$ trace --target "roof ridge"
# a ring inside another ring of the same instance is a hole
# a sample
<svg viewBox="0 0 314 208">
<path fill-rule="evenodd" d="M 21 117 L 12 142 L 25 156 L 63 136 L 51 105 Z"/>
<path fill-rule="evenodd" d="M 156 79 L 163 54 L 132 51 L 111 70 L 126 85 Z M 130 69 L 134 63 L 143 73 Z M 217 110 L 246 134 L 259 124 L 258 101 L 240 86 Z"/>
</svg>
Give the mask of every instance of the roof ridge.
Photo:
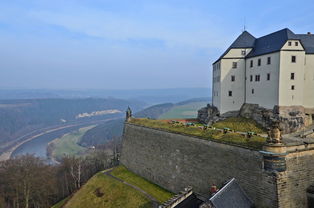
<svg viewBox="0 0 314 208">
<path fill-rule="evenodd" d="M 279 30 L 266 35 L 262 36 L 256 39 L 259 39 L 271 36 L 277 33 L 279 33 L 285 31 L 291 32 L 291 33 L 295 35 L 289 28 L 286 28 Z M 287 37 L 288 39 L 288 36 Z"/>
</svg>

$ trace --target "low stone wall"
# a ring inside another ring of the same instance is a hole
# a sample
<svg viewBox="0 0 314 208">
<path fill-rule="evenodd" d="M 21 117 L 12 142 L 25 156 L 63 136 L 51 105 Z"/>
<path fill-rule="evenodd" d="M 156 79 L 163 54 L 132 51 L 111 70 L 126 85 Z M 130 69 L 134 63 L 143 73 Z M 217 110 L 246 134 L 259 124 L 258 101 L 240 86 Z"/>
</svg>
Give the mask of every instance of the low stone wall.
<svg viewBox="0 0 314 208">
<path fill-rule="evenodd" d="M 277 193 L 276 174 L 263 170 L 263 157 L 260 152 L 248 149 L 187 136 L 149 128 L 126 123 L 125 125 L 121 161 L 126 167 L 138 174 L 159 185 L 176 193 L 188 186 L 192 186 L 195 192 L 205 195 L 209 195 L 209 190 L 212 184 L 220 186 L 229 179 L 236 178 L 241 186 L 251 199 L 256 203 L 257 207 L 277 207 Z"/>
</svg>

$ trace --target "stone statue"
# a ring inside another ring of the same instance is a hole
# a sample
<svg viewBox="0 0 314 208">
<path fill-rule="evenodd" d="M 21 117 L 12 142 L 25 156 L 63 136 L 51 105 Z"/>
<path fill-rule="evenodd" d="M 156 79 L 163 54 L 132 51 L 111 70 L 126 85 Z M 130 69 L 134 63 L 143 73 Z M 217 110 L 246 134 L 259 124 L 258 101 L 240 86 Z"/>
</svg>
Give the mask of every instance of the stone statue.
<svg viewBox="0 0 314 208">
<path fill-rule="evenodd" d="M 128 106 L 126 113 L 126 117 L 125 121 L 127 121 L 127 122 L 131 120 L 132 116 L 132 111 L 130 107 Z"/>
<path fill-rule="evenodd" d="M 271 129 L 268 130 L 268 135 L 267 142 L 270 143 L 277 143 L 277 144 L 282 142 L 282 137 L 281 132 L 279 128 L 279 122 L 273 122 Z"/>
</svg>

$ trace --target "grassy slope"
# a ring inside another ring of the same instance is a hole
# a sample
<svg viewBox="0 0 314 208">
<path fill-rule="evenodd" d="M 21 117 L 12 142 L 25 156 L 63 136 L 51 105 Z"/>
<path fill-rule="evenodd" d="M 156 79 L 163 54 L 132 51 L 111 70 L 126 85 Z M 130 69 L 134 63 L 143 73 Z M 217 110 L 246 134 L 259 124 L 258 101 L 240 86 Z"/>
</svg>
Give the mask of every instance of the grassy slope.
<svg viewBox="0 0 314 208">
<path fill-rule="evenodd" d="M 111 174 L 127 182 L 140 188 L 145 191 L 156 199 L 161 203 L 167 200 L 173 196 L 173 193 L 170 192 L 144 179 L 129 171 L 123 166 L 119 166 L 113 170 Z"/>
<path fill-rule="evenodd" d="M 73 196 L 66 204 L 63 208 L 87 208 L 85 207 L 102 208 L 104 207 L 109 208 L 115 208 L 119 207 L 130 208 L 134 208 L 138 207 L 142 208 L 151 207 L 151 202 L 145 195 L 138 191 L 100 172 L 91 178 L 80 190 L 76 192 Z M 126 181 L 131 184 L 139 187 L 146 192 L 153 196 L 160 201 L 165 201 L 174 195 L 167 191 L 156 185 L 151 183 L 129 171 L 123 166 L 119 166 L 114 169 L 111 174 L 121 179 Z M 96 197 L 95 191 L 98 187 L 104 195 L 100 197 Z"/>
<path fill-rule="evenodd" d="M 236 133 L 230 133 L 224 134 L 220 131 L 212 128 L 208 128 L 207 130 L 203 130 L 199 128 L 200 125 L 186 127 L 181 124 L 169 124 L 167 121 L 161 120 L 139 119 L 132 119 L 130 123 L 138 124 L 140 125 L 158 129 L 163 129 L 177 133 L 181 133 L 189 135 L 196 136 L 200 137 L 204 139 L 208 139 L 220 141 L 235 144 L 240 146 L 247 147 L 260 150 L 265 142 L 265 138 L 258 136 L 254 136 L 251 138 L 247 138 L 243 135 Z M 248 126 L 253 122 L 251 120 L 246 120 Z M 260 127 L 256 126 L 254 127 L 258 129 Z M 238 129 L 232 129 L 238 131 Z M 260 131 L 264 131 L 261 128 Z"/>
<path fill-rule="evenodd" d="M 203 101 L 201 102 L 194 102 L 182 105 L 179 105 L 175 106 L 165 113 L 159 116 L 159 119 L 163 119 L 180 118 L 196 118 L 197 116 L 197 110 L 207 105 L 208 102 Z"/>
<path fill-rule="evenodd" d="M 143 207 L 141 208 L 151 207 L 151 203 L 143 194 L 124 184 L 110 177 L 105 175 L 101 172 L 92 177 L 79 191 L 75 193 L 73 197 L 67 202 L 64 208 L 85 208 L 89 207 L 96 208 L 110 208 L 123 207 L 128 208 Z M 104 195 L 100 197 L 96 196 L 95 191 L 98 187 Z"/>
<path fill-rule="evenodd" d="M 77 144 L 81 138 L 85 133 L 85 132 L 94 127 L 95 126 L 87 126 L 89 127 L 85 127 L 81 128 L 78 130 L 65 135 L 60 138 L 57 139 L 52 142 L 54 146 L 54 149 L 52 154 L 54 158 L 59 158 L 65 155 L 77 155 L 81 154 L 87 150 L 88 149 L 81 146 Z"/>
</svg>

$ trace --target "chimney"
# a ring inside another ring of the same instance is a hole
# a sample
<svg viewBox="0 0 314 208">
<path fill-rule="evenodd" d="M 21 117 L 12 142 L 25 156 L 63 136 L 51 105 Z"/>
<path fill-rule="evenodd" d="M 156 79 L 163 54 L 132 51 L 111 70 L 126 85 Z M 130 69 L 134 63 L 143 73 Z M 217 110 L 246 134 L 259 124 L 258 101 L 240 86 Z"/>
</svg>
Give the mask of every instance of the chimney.
<svg viewBox="0 0 314 208">
<path fill-rule="evenodd" d="M 307 32 L 308 35 L 311 35 L 311 32 Z"/>
</svg>

